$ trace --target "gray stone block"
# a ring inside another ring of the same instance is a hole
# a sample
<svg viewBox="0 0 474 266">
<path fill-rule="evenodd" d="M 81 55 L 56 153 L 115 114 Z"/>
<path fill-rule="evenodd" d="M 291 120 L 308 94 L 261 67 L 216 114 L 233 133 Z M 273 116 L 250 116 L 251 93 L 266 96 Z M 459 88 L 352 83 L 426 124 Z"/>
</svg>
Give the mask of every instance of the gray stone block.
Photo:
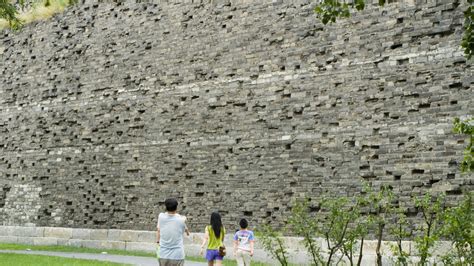
<svg viewBox="0 0 474 266">
<path fill-rule="evenodd" d="M 122 230 L 120 233 L 119 237 L 119 241 L 134 242 L 135 242 L 139 239 L 138 238 L 139 231 L 127 230 Z"/>
<path fill-rule="evenodd" d="M 140 231 L 142 232 L 138 232 L 138 236 L 136 241 L 139 242 L 144 242 L 155 243 L 156 241 L 156 232 L 150 232 Z"/>
<path fill-rule="evenodd" d="M 110 249 L 114 249 L 125 250 L 126 248 L 126 242 L 118 241 L 108 241 L 107 244 L 107 248 Z"/>
<path fill-rule="evenodd" d="M 65 244 L 68 246 L 79 247 L 83 247 L 83 242 L 85 241 L 89 241 L 87 240 L 73 239 L 69 239 L 67 243 Z"/>
<path fill-rule="evenodd" d="M 108 238 L 108 230 L 104 229 L 95 229 L 90 231 L 90 239 L 93 240 L 107 240 Z"/>
<path fill-rule="evenodd" d="M 36 227 L 36 231 L 34 236 L 37 237 L 44 237 L 44 233 L 45 229 L 44 227 Z"/>
<path fill-rule="evenodd" d="M 58 238 L 57 241 L 57 245 L 62 246 L 67 246 L 69 242 L 70 239 L 62 238 Z"/>
<path fill-rule="evenodd" d="M 17 236 L 22 237 L 39 237 L 43 236 L 42 231 L 43 230 L 38 230 L 38 228 L 36 227 L 16 227 L 15 230 L 14 234 Z"/>
<path fill-rule="evenodd" d="M 8 226 L 0 226 L 0 236 L 9 236 L 10 234 L 10 227 Z"/>
<path fill-rule="evenodd" d="M 108 230 L 108 238 L 106 239 L 113 241 L 119 241 L 120 239 L 120 234 L 122 230 L 115 229 L 112 229 Z"/>
<path fill-rule="evenodd" d="M 18 241 L 18 237 L 12 236 L 0 236 L 0 242 L 3 243 L 17 243 Z"/>
<path fill-rule="evenodd" d="M 49 227 L 48 227 L 44 228 L 44 237 L 49 238 L 47 237 L 63 239 L 68 239 L 72 238 L 72 229 L 70 228 Z"/>
<path fill-rule="evenodd" d="M 41 238 L 34 238 L 33 243 L 34 241 L 34 245 L 49 246 L 58 245 L 58 238 L 50 237 L 43 237 Z"/>
<path fill-rule="evenodd" d="M 138 251 L 151 252 L 155 252 L 158 244 L 154 243 L 135 242 L 126 242 L 126 244 L 125 249 L 128 251 Z"/>
<path fill-rule="evenodd" d="M 30 245 L 34 245 L 34 239 L 37 239 L 34 237 L 18 237 L 17 239 L 17 243 L 20 244 Z"/>
<path fill-rule="evenodd" d="M 91 237 L 91 229 L 85 229 L 77 228 L 73 228 L 71 232 L 72 236 L 72 239 L 74 239 L 89 240 Z"/>
<path fill-rule="evenodd" d="M 204 235 L 203 233 L 190 233 L 190 234 L 189 238 L 188 236 L 184 237 L 184 244 L 187 245 L 193 245 L 193 244 L 197 245 L 201 244 L 203 239 Z M 229 239 L 229 237 L 230 236 L 226 235 L 225 239 Z"/>
<path fill-rule="evenodd" d="M 81 240 L 80 242 L 82 246 L 83 247 L 99 249 L 106 248 L 107 246 L 107 241 L 99 240 Z"/>
</svg>

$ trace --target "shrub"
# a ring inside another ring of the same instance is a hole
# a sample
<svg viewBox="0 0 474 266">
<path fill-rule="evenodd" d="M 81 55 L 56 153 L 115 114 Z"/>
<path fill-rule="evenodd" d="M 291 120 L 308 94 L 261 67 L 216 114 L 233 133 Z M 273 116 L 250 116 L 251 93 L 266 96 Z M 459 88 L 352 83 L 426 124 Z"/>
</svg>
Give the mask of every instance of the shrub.
<svg viewBox="0 0 474 266">
<path fill-rule="evenodd" d="M 440 231 L 442 227 L 443 214 L 444 210 L 444 195 L 436 196 L 432 196 L 431 193 L 426 193 L 423 197 L 415 199 L 415 205 L 421 213 L 423 222 L 418 229 L 420 235 L 414 238 L 416 248 L 420 257 L 419 265 L 427 265 L 427 260 L 431 255 L 432 249 L 436 243 L 440 236 Z"/>
<path fill-rule="evenodd" d="M 261 229 L 257 231 L 257 235 L 264 249 L 270 253 L 272 257 L 279 261 L 280 265 L 284 266 L 288 266 L 288 253 L 284 244 L 283 241 L 281 232 L 274 229 L 268 225 L 264 225 Z"/>
<path fill-rule="evenodd" d="M 453 243 L 453 249 L 446 255 L 442 259 L 446 265 L 474 265 L 474 224 L 473 199 L 474 192 L 466 192 L 463 200 L 459 206 L 450 208 L 451 209 L 446 210 L 444 217 L 444 226 L 442 232 L 442 236 L 452 241 Z"/>
<path fill-rule="evenodd" d="M 296 201 L 292 209 L 292 215 L 289 222 L 292 227 L 292 231 L 297 235 L 303 237 L 303 243 L 306 248 L 311 256 L 314 265 L 321 265 L 325 262 L 321 254 L 321 248 L 317 240 L 318 232 L 319 228 L 317 220 L 312 217 L 310 217 L 308 209 L 309 209 L 309 200 L 307 199 L 303 201 Z"/>
</svg>

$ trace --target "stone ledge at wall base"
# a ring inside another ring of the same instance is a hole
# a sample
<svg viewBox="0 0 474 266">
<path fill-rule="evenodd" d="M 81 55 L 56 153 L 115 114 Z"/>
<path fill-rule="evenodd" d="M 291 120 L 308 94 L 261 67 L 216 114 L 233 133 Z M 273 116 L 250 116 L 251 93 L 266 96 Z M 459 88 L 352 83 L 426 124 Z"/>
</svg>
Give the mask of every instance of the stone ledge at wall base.
<svg viewBox="0 0 474 266">
<path fill-rule="evenodd" d="M 0 243 L 10 243 L 34 245 L 56 245 L 102 249 L 111 249 L 148 252 L 153 253 L 156 249 L 155 241 L 156 237 L 156 231 L 119 230 L 115 229 L 96 229 L 74 228 L 46 227 L 2 226 L 0 226 Z M 285 237 L 284 242 L 288 250 L 289 259 L 292 263 L 305 265 L 309 264 L 311 258 L 304 247 L 301 242 L 301 238 L 295 237 Z M 200 246 L 202 242 L 203 233 L 192 233 L 184 238 L 186 254 L 190 256 L 199 256 Z M 364 241 L 364 249 L 362 265 L 376 265 L 376 241 Z M 257 238 L 253 260 L 264 262 L 276 263 L 262 247 Z M 390 246 L 395 242 L 383 241 L 381 251 L 383 255 L 383 265 L 393 265 L 393 258 Z M 451 243 L 444 241 L 439 241 L 433 251 L 433 255 L 440 256 L 446 253 L 450 248 Z M 226 235 L 225 240 L 225 244 L 227 248 L 227 257 L 233 259 L 233 248 L 232 235 Z M 413 242 L 407 241 L 402 242 L 405 251 L 416 255 Z M 323 239 L 319 239 L 319 244 L 322 248 L 322 252 L 327 254 L 327 247 L 326 243 Z M 416 262 L 419 258 L 412 256 L 411 261 Z"/>
</svg>

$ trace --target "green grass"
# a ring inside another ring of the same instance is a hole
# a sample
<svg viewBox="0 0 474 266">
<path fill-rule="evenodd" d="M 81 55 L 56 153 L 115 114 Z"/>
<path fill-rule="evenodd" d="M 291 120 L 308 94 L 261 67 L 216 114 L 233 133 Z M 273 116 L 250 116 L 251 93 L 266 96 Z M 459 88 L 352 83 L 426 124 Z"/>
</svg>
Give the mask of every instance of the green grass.
<svg viewBox="0 0 474 266">
<path fill-rule="evenodd" d="M 85 265 L 104 266 L 108 266 L 129 265 L 127 264 L 122 264 L 92 260 L 88 260 L 67 258 L 49 256 L 37 255 L 10 254 L 7 253 L 0 253 L 0 265 L 11 266 L 11 265 L 20 266 L 28 266 L 32 265 L 39 266 L 62 266 L 66 265 L 71 266 L 81 266 Z"/>
<path fill-rule="evenodd" d="M 206 259 L 202 257 L 189 256 L 185 258 L 190 261 L 203 262 L 207 262 L 207 260 Z M 223 265 L 226 266 L 236 266 L 237 264 L 235 260 L 225 259 L 223 261 Z M 251 265 L 254 266 L 268 266 L 272 264 L 268 264 L 260 262 L 253 262 L 252 260 Z"/>
<path fill-rule="evenodd" d="M 36 251 L 46 251 L 67 252 L 88 253 L 92 253 L 96 254 L 98 253 L 107 252 L 108 254 L 119 255 L 139 256 L 146 257 L 155 257 L 156 255 L 155 253 L 135 251 L 131 251 L 108 249 L 99 249 L 79 247 L 65 246 L 39 246 L 20 244 L 16 244 L 0 243 L 0 250 L 26 250 L 28 249 Z"/>
<path fill-rule="evenodd" d="M 0 243 L 0 250 L 26 250 L 28 249 L 36 251 L 47 251 L 66 252 L 89 253 L 98 253 L 107 252 L 108 254 L 119 255 L 137 256 L 148 257 L 154 257 L 157 255 L 155 253 L 134 251 L 117 250 L 109 249 L 99 249 L 78 247 L 66 246 L 36 246 L 32 245 L 18 244 Z M 191 256 L 187 256 L 185 260 L 201 262 L 207 262 L 203 257 Z M 235 260 L 226 259 L 222 262 L 224 266 L 233 266 L 237 265 Z M 257 262 L 252 262 L 252 265 L 259 266 L 267 266 L 271 264 L 268 264 Z"/>
</svg>

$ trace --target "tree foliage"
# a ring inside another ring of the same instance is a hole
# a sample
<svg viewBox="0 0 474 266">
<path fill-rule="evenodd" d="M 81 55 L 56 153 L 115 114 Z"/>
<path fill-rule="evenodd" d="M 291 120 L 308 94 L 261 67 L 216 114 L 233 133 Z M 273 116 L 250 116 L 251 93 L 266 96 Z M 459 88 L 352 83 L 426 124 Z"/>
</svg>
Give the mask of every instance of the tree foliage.
<svg viewBox="0 0 474 266">
<path fill-rule="evenodd" d="M 389 219 L 388 232 L 393 238 L 396 243 L 391 245 L 391 249 L 393 253 L 394 258 L 392 260 L 396 266 L 406 266 L 410 263 L 409 259 L 410 253 L 403 249 L 402 241 L 410 238 L 412 234 L 410 228 L 410 224 L 405 213 L 407 212 L 407 207 L 403 203 L 399 202 L 397 206 L 392 208 L 392 219 Z"/>
<path fill-rule="evenodd" d="M 349 198 L 344 197 L 338 198 L 325 197 L 322 202 L 322 209 L 326 210 L 327 214 L 325 217 L 325 226 L 319 230 L 324 238 L 329 253 L 328 255 L 326 264 L 327 266 L 337 264 L 341 261 L 342 257 L 335 258 L 339 250 L 344 254 L 344 247 L 346 246 L 347 251 L 347 245 L 351 239 L 347 238 L 351 235 L 351 225 L 356 219 L 359 214 L 352 205 L 353 205 Z"/>
<path fill-rule="evenodd" d="M 70 5 L 77 4 L 79 0 L 35 0 L 26 2 L 25 0 L 0 0 L 0 22 L 5 25 L 0 25 L 0 29 L 6 26 L 12 29 L 17 30 L 29 22 L 50 17 L 54 14 L 60 12 Z M 4 23 L 5 21 L 9 24 Z"/>
<path fill-rule="evenodd" d="M 308 209 L 309 209 L 309 200 L 307 199 L 304 201 L 300 201 L 296 202 L 292 209 L 292 215 L 289 220 L 289 223 L 292 227 L 293 233 L 303 237 L 303 243 L 306 248 L 310 254 L 314 265 L 324 265 L 324 260 L 321 254 L 322 253 L 321 246 L 319 245 L 317 237 L 319 233 L 319 221 L 310 216 Z"/>
<path fill-rule="evenodd" d="M 10 28 L 17 29 L 21 27 L 22 23 L 18 17 L 17 18 L 18 13 L 17 9 L 14 4 L 12 4 L 10 0 L 0 0 L 0 18 L 5 19 L 9 24 Z"/>
<path fill-rule="evenodd" d="M 288 254 L 287 249 L 284 243 L 282 233 L 274 229 L 269 225 L 263 225 L 257 232 L 257 236 L 262 245 L 264 249 L 268 251 L 272 257 L 278 261 L 280 265 L 285 266 L 289 265 L 288 258 Z"/>
<path fill-rule="evenodd" d="M 383 238 L 395 240 L 391 245 L 392 252 L 391 257 L 394 264 L 398 266 L 417 265 L 423 266 L 441 262 L 445 265 L 454 265 L 463 266 L 474 265 L 474 217 L 473 198 L 474 192 L 466 192 L 463 200 L 453 207 L 446 207 L 447 202 L 444 194 L 433 194 L 429 192 L 419 196 L 414 196 L 412 204 L 405 205 L 391 192 L 390 187 L 371 187 L 366 185 L 363 191 L 360 195 L 334 197 L 334 195 L 323 195 L 318 204 L 308 199 L 301 201 L 296 200 L 292 208 L 289 224 L 292 233 L 302 237 L 302 242 L 311 258 L 311 265 L 338 265 L 342 262 L 346 265 L 362 265 L 364 241 L 368 234 L 375 236 L 378 240 L 377 247 L 378 251 L 377 265 L 382 265 L 382 254 L 379 249 Z M 266 225 L 257 232 L 263 247 L 282 265 L 289 265 L 287 249 L 283 242 L 282 233 Z M 438 255 L 435 251 L 440 239 L 451 241 L 453 247 Z M 414 206 L 420 215 L 421 221 L 417 223 L 407 217 L 408 205 Z M 414 241 L 414 250 L 411 251 L 401 244 L 406 240 Z M 320 209 L 315 212 L 315 203 Z"/>
<path fill-rule="evenodd" d="M 453 130 L 455 133 L 464 134 L 469 136 L 469 142 L 467 146 L 464 151 L 464 157 L 461 163 L 461 171 L 466 172 L 470 172 L 474 171 L 474 118 L 463 120 L 455 117 Z"/>
<path fill-rule="evenodd" d="M 428 264 L 428 259 L 430 258 L 432 250 L 441 235 L 441 231 L 443 223 L 444 213 L 444 195 L 438 196 L 434 196 L 427 192 L 423 197 L 417 198 L 415 200 L 415 205 L 422 214 L 423 223 L 419 225 L 418 231 L 421 233 L 415 237 L 415 248 L 419 251 L 420 260 L 419 265 L 423 266 Z"/>
<path fill-rule="evenodd" d="M 445 224 L 442 231 L 442 235 L 446 238 L 452 240 L 453 244 L 453 250 L 449 252 L 442 258 L 445 265 L 474 265 L 474 216 L 473 207 L 474 192 L 466 192 L 463 200 L 459 205 L 446 210 L 444 218 Z"/>
<path fill-rule="evenodd" d="M 474 22 L 474 0 L 468 0 L 469 7 L 468 5 L 468 7 L 464 13 L 465 19 L 464 26 L 465 30 L 461 45 L 464 49 L 465 54 L 468 59 L 469 59 L 473 56 L 474 52 L 474 40 L 473 36 Z"/>
<path fill-rule="evenodd" d="M 375 224 L 375 235 L 377 239 L 376 253 L 377 257 L 376 262 L 378 266 L 382 266 L 382 260 L 381 247 L 383 238 L 386 225 L 388 220 L 388 216 L 390 216 L 392 211 L 392 202 L 394 195 L 391 189 L 387 186 L 383 186 L 377 191 L 372 187 L 365 183 L 364 191 L 365 197 L 361 197 L 358 201 L 362 201 L 364 205 L 370 207 L 368 216 L 374 226 Z"/>
</svg>

